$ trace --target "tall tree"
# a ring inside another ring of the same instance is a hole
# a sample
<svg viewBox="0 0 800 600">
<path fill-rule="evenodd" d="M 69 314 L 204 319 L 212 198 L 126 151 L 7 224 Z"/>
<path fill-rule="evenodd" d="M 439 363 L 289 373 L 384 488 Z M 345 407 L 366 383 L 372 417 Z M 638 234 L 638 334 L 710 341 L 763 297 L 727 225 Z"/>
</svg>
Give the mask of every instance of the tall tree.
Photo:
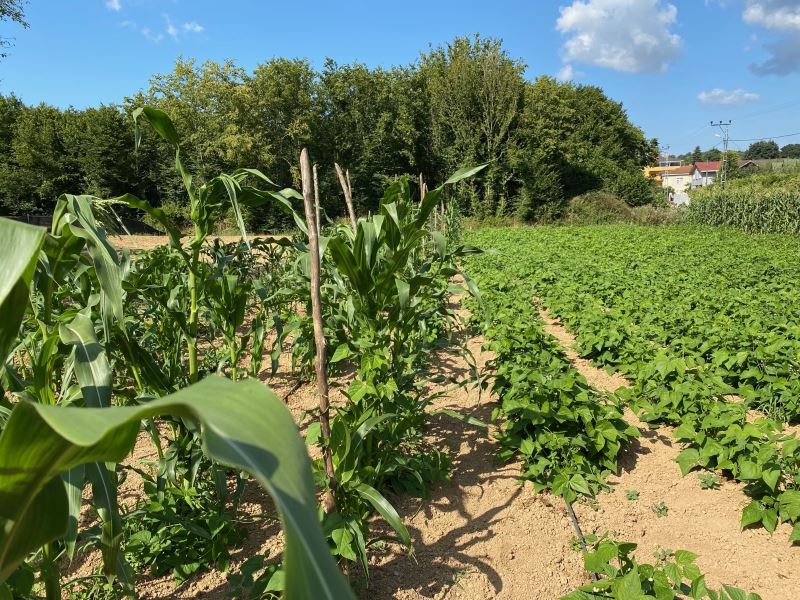
<svg viewBox="0 0 800 600">
<path fill-rule="evenodd" d="M 431 150 L 440 159 L 441 169 L 436 174 L 440 180 L 447 173 L 467 164 L 489 163 L 481 189 L 475 183 L 471 184 L 468 209 L 475 215 L 481 217 L 502 214 L 509 208 L 510 184 L 513 176 L 508 166 L 508 154 L 517 143 L 517 124 L 522 111 L 525 85 L 522 76 L 526 65 L 509 57 L 498 40 L 476 37 L 461 37 L 422 56 L 421 69 L 425 81 L 431 119 Z"/>
<path fill-rule="evenodd" d="M 693 151 L 691 155 L 691 162 L 694 163 L 701 162 L 703 158 L 703 154 L 701 149 L 699 145 L 697 145 Z"/>
<path fill-rule="evenodd" d="M 780 157 L 780 150 L 777 143 L 771 140 L 769 141 L 760 141 L 752 143 L 747 149 L 744 154 L 744 159 L 774 159 Z"/>
<path fill-rule="evenodd" d="M 793 144 L 788 144 L 782 147 L 781 152 L 781 158 L 800 158 L 800 144 L 795 143 Z"/>
</svg>

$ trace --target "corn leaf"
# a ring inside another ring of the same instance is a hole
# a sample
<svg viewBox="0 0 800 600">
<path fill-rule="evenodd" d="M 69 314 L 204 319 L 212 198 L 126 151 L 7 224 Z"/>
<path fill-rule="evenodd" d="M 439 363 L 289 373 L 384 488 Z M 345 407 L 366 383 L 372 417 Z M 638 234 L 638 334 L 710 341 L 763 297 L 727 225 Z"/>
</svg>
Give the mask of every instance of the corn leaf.
<svg viewBox="0 0 800 600">
<path fill-rule="evenodd" d="M 147 405 L 98 409 L 52 406 L 22 402 L 15 407 L 0 437 L 0 582 L 5 580 L 28 553 L 66 533 L 68 524 L 68 501 L 60 474 L 80 464 L 121 461 L 133 449 L 141 420 L 163 414 L 170 414 L 198 421 L 201 425 L 204 451 L 217 462 L 250 472 L 271 495 L 279 511 L 285 533 L 286 598 L 290 600 L 354 598 L 330 554 L 319 525 L 309 460 L 293 419 L 286 408 L 268 388 L 252 379 L 237 383 L 218 377 L 210 378 Z"/>
</svg>

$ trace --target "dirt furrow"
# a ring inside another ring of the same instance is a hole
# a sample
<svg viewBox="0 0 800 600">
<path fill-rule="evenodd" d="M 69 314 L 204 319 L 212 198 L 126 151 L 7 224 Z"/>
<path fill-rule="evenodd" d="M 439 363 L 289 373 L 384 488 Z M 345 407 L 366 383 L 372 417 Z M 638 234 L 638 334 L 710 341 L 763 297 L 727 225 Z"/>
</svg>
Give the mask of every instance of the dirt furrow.
<svg viewBox="0 0 800 600">
<path fill-rule="evenodd" d="M 741 484 L 722 478 L 719 489 L 702 490 L 696 473 L 682 477 L 675 458 L 681 450 L 667 426 L 652 430 L 627 409 L 625 417 L 642 431 L 642 437 L 622 455 L 620 472 L 609 477 L 611 492 L 599 495 L 595 504 L 577 504 L 576 510 L 585 533 L 603 534 L 608 531 L 618 538 L 639 544 L 639 560 L 654 560 L 654 555 L 665 550 L 685 549 L 699 554 L 698 564 L 707 575 L 707 581 L 714 585 L 726 583 L 759 593 L 766 600 L 792 600 L 797 598 L 800 588 L 800 549 L 787 541 L 792 528 L 784 523 L 771 535 L 763 529 L 739 530 L 741 511 L 749 501 Z M 560 342 L 577 370 L 598 390 L 610 392 L 630 383 L 618 373 L 611 375 L 579 356 L 574 350 L 575 338 L 562 324 L 540 309 L 546 330 Z"/>
</svg>

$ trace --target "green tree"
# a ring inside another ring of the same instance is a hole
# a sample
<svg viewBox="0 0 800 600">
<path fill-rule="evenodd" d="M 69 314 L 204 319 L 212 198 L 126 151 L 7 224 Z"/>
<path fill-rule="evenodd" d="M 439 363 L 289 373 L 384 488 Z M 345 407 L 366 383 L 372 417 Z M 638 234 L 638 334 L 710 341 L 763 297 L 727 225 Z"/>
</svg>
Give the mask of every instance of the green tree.
<svg viewBox="0 0 800 600">
<path fill-rule="evenodd" d="M 422 56 L 420 67 L 425 81 L 431 119 L 431 150 L 440 165 L 435 177 L 441 181 L 446 174 L 469 164 L 490 163 L 481 184 L 471 182 L 463 187 L 469 190 L 468 198 L 461 202 L 470 213 L 480 217 L 502 214 L 510 207 L 508 201 L 513 175 L 508 167 L 508 153 L 517 143 L 517 123 L 522 111 L 525 84 L 522 77 L 525 67 L 523 63 L 508 56 L 499 40 L 476 37 L 461 37 Z"/>
<path fill-rule="evenodd" d="M 747 149 L 744 154 L 744 159 L 774 159 L 780 157 L 780 149 L 775 141 L 769 140 L 771 141 L 760 141 L 752 143 Z"/>
<path fill-rule="evenodd" d="M 795 143 L 793 144 L 788 144 L 782 147 L 781 152 L 781 158 L 800 158 L 800 144 Z"/>
<path fill-rule="evenodd" d="M 691 155 L 691 162 L 694 163 L 699 162 L 703 160 L 703 154 L 701 149 L 699 145 L 697 145 L 693 151 Z"/>
<path fill-rule="evenodd" d="M 76 117 L 74 111 L 63 111 L 43 104 L 20 111 L 13 126 L 13 139 L 10 150 L 0 173 L 0 197 L 11 214 L 49 214 L 54 206 L 56 198 L 62 193 L 80 191 L 82 187 L 81 175 L 65 145 L 65 138 L 68 133 L 70 121 Z"/>
<path fill-rule="evenodd" d="M 722 158 L 722 151 L 716 148 L 711 148 L 713 149 L 708 150 L 703 153 L 703 161 L 720 161 Z"/>
<path fill-rule="evenodd" d="M 368 202 L 378 197 L 388 180 L 398 175 L 418 172 L 421 167 L 417 158 L 421 137 L 425 130 L 421 122 L 424 112 L 420 82 L 413 69 L 396 67 L 390 70 L 378 69 L 371 70 L 362 64 L 340 65 L 329 59 L 320 74 L 316 99 L 317 103 L 312 150 L 315 160 L 320 163 L 323 180 L 321 184 L 327 198 L 336 202 L 335 206 L 325 206 L 333 214 L 341 214 L 340 190 L 332 168 L 335 161 L 350 172 L 356 210 L 361 213 L 378 208 Z"/>
</svg>

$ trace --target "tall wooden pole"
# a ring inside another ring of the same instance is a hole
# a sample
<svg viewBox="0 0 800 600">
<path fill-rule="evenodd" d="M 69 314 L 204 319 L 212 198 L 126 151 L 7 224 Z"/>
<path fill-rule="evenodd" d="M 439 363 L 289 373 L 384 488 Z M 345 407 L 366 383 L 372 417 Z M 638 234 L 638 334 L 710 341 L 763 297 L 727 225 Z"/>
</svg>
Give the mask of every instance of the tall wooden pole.
<svg viewBox="0 0 800 600">
<path fill-rule="evenodd" d="M 338 163 L 334 163 L 338 178 L 343 191 L 352 227 L 354 234 L 357 230 L 357 223 L 352 198 L 352 190 L 349 184 L 349 172 L 347 177 Z"/>
<path fill-rule="evenodd" d="M 330 446 L 329 393 L 327 374 L 327 359 L 322 316 L 319 241 L 314 211 L 313 174 L 307 148 L 301 151 L 300 162 L 305 214 L 310 250 L 311 292 L 312 317 L 316 351 L 315 369 L 318 389 L 320 396 L 320 426 L 324 442 L 323 455 L 326 475 L 330 482 L 331 488 L 323 499 L 323 506 L 327 514 L 335 508 L 335 477 Z"/>
<path fill-rule="evenodd" d="M 321 225 L 320 210 L 320 200 L 318 178 L 317 166 L 316 162 L 313 166 L 313 183 L 314 193 L 315 215 L 315 220 L 317 236 L 319 237 L 320 233 Z"/>
</svg>

